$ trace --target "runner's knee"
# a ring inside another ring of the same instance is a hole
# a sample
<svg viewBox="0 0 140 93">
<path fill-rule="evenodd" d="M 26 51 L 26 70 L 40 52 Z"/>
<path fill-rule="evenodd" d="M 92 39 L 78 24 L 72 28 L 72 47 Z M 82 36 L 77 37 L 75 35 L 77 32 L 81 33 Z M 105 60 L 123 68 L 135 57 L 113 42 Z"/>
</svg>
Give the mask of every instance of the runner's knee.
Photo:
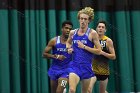
<svg viewBox="0 0 140 93">
<path fill-rule="evenodd" d="M 77 90 L 73 88 L 69 88 L 69 92 L 71 93 L 75 93 L 76 91 Z"/>
</svg>

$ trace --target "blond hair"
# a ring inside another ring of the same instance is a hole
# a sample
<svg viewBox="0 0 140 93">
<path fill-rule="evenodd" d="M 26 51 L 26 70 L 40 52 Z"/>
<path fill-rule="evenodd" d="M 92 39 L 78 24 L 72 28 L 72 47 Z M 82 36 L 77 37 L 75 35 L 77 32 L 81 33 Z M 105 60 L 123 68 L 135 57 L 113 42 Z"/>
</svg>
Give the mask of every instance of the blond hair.
<svg viewBox="0 0 140 93">
<path fill-rule="evenodd" d="M 93 9 L 90 7 L 85 7 L 85 8 L 80 10 L 78 13 L 78 15 L 77 16 L 79 20 L 80 18 L 80 14 L 85 14 L 89 16 L 89 21 L 91 22 L 94 18 L 94 9 Z"/>
</svg>

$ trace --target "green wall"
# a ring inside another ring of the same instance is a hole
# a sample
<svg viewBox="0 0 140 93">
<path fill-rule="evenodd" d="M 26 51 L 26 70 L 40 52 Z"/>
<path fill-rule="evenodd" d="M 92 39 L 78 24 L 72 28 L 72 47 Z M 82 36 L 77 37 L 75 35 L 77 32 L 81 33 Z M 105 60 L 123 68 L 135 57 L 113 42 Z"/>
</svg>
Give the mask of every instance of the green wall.
<svg viewBox="0 0 140 93">
<path fill-rule="evenodd" d="M 77 16 L 77 10 L 69 10 L 69 6 L 68 9 L 27 9 L 20 10 L 16 9 L 5 9 L 0 7 L 0 65 L 0 93 L 50 93 L 49 76 L 48 78 L 47 71 L 51 63 L 49 59 L 42 59 L 42 53 L 46 45 L 51 38 L 57 35 L 61 35 L 61 24 L 64 20 L 68 19 L 73 22 L 75 28 L 79 27 Z M 103 19 L 107 21 L 107 25 L 108 29 L 106 34 L 113 40 L 117 57 L 116 61 L 110 61 L 110 71 L 111 73 L 108 86 L 108 92 L 111 93 L 117 92 L 120 93 L 136 92 L 140 91 L 140 70 L 139 65 L 140 67 L 139 57 L 140 53 L 139 49 L 140 45 L 139 40 L 140 42 L 140 33 L 139 29 L 140 11 L 136 10 L 130 11 L 120 10 L 116 11 L 106 11 L 101 10 L 96 7 L 95 14 L 94 21 L 90 25 L 90 27 L 95 29 L 96 23 L 99 19 Z M 94 93 L 98 93 L 98 81 L 94 88 Z M 80 92 L 80 85 L 78 85 L 77 92 L 78 93 Z"/>
</svg>

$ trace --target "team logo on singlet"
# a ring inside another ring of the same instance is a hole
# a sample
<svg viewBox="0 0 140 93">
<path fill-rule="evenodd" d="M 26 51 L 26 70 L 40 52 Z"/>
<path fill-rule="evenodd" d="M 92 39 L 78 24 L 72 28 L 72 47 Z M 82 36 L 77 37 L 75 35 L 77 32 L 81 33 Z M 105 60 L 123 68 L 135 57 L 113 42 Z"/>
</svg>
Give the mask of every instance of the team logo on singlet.
<svg viewBox="0 0 140 93">
<path fill-rule="evenodd" d="M 100 42 L 102 49 L 105 47 L 106 47 L 106 41 L 100 41 Z"/>
<path fill-rule="evenodd" d="M 73 40 L 73 43 L 78 43 L 76 42 L 80 41 L 84 44 L 87 44 L 87 40 Z"/>
<path fill-rule="evenodd" d="M 57 51 L 66 52 L 66 48 L 57 48 Z"/>
</svg>

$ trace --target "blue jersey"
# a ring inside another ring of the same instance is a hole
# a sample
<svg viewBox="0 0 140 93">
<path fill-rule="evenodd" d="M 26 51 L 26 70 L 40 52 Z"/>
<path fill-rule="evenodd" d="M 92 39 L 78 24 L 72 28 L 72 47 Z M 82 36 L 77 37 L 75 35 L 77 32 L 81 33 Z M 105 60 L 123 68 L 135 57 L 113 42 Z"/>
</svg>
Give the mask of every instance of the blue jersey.
<svg viewBox="0 0 140 93">
<path fill-rule="evenodd" d="M 63 55 L 66 57 L 62 62 L 62 60 L 54 59 L 52 61 L 52 66 L 50 66 L 56 69 L 58 68 L 59 69 L 68 67 L 69 63 L 70 62 L 72 58 L 72 54 L 68 54 L 66 48 L 66 44 L 62 44 L 60 38 L 60 36 L 58 36 L 56 40 L 56 44 L 53 48 L 52 52 L 54 53 L 52 54 Z"/>
<path fill-rule="evenodd" d="M 72 42 L 73 40 L 73 51 L 74 49 L 73 54 L 73 61 L 71 63 L 70 70 L 69 68 L 69 73 L 73 73 L 77 74 L 80 78 L 80 80 L 84 79 L 88 79 L 94 76 L 94 74 L 92 70 L 92 64 L 93 54 L 86 50 L 78 47 L 78 43 L 76 42 L 80 41 L 85 45 L 90 47 L 93 48 L 94 46 L 93 42 L 90 41 L 88 37 L 88 36 L 90 32 L 90 28 L 88 28 L 85 34 L 81 36 L 78 35 L 78 29 L 75 30 L 74 34 L 72 40 L 73 38 Z"/>
<path fill-rule="evenodd" d="M 81 36 L 78 35 L 77 32 L 78 34 L 78 29 L 76 29 L 75 33 L 74 31 L 73 40 L 73 48 L 74 52 L 73 55 L 74 53 L 73 57 L 74 55 L 73 61 L 75 61 L 76 63 L 80 63 L 83 64 L 81 63 L 86 64 L 84 63 L 88 64 L 91 64 L 92 63 L 93 55 L 93 54 L 86 50 L 78 47 L 78 46 L 77 42 L 80 41 L 85 45 L 90 47 L 93 48 L 94 46 L 93 42 L 89 40 L 88 36 L 90 32 L 90 28 L 88 28 L 85 34 Z"/>
</svg>

